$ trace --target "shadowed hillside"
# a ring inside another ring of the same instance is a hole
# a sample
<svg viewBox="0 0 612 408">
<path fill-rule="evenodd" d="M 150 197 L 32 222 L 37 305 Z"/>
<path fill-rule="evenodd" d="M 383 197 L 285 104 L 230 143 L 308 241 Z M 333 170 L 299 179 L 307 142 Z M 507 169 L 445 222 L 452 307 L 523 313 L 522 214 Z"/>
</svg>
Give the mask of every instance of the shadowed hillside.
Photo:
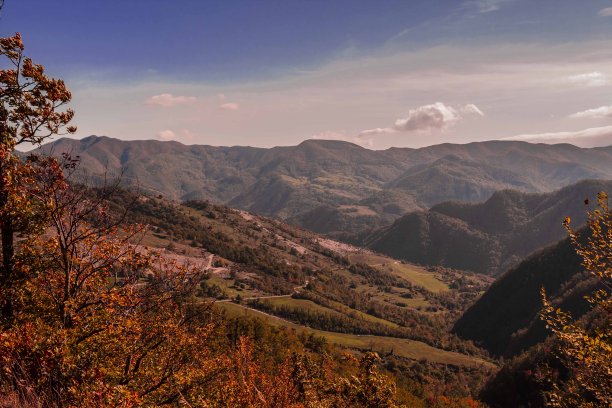
<svg viewBox="0 0 612 408">
<path fill-rule="evenodd" d="M 530 194 L 512 190 L 497 191 L 484 203 L 447 202 L 432 206 L 430 210 L 408 213 L 389 226 L 362 237 L 359 241 L 370 248 L 394 257 L 422 264 L 440 265 L 460 269 L 470 270 L 491 275 L 496 275 L 511 267 L 533 251 L 563 238 L 566 233 L 560 222 L 569 215 L 578 226 L 585 222 L 585 199 L 593 200 L 598 191 L 609 191 L 612 187 L 612 181 L 586 180 L 551 193 L 541 194 Z"/>
<path fill-rule="evenodd" d="M 581 259 L 576 253 L 568 238 L 558 243 L 535 253 L 499 278 L 489 289 L 455 324 L 454 331 L 462 337 L 473 340 L 496 355 L 514 355 L 545 339 L 548 334 L 538 315 L 542 307 L 539 289 L 543 286 L 559 307 L 571 310 L 574 316 L 579 316 L 588 310 L 588 303 L 581 297 L 593 289 L 595 281 L 586 274 L 580 264 Z"/>
</svg>

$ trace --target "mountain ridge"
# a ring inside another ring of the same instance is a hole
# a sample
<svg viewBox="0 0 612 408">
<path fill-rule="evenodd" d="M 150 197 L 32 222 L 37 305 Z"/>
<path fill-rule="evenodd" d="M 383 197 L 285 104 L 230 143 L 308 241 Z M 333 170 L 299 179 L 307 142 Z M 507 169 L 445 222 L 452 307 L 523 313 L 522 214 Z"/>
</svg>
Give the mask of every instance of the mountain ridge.
<svg viewBox="0 0 612 408">
<path fill-rule="evenodd" d="M 43 153 L 59 154 L 66 151 L 79 156 L 90 174 L 123 174 L 125 184 L 160 194 L 176 200 L 204 199 L 295 222 L 312 223 L 313 210 L 323 206 L 336 213 L 343 222 L 317 223 L 319 232 L 334 235 L 358 232 L 352 226 L 357 207 L 361 208 L 359 228 L 374 228 L 386 225 L 398 218 L 398 212 L 423 209 L 448 200 L 482 201 L 499 189 L 516 188 L 530 192 L 544 192 L 553 190 L 586 178 L 599 179 L 612 179 L 612 147 L 586 149 L 568 145 L 547 145 L 513 141 L 496 141 L 437 145 L 419 149 L 397 148 L 370 150 L 348 142 L 329 140 L 307 140 L 296 146 L 265 148 L 243 146 L 221 147 L 202 145 L 185 145 L 175 141 L 127 141 L 101 136 L 90 136 L 80 140 L 63 138 L 41 147 Z M 337 231 L 338 225 L 344 225 L 349 230 Z"/>
</svg>

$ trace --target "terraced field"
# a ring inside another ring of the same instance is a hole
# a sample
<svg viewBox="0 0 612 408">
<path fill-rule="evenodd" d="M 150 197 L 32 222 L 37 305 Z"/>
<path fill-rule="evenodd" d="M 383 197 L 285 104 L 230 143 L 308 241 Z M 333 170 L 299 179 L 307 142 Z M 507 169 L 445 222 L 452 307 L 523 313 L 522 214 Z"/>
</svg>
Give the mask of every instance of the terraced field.
<svg viewBox="0 0 612 408">
<path fill-rule="evenodd" d="M 234 303 L 219 303 L 215 306 L 221 308 L 230 316 L 247 315 L 260 318 L 272 325 L 287 327 L 324 337 L 330 342 L 339 346 L 357 350 L 372 350 L 382 353 L 393 353 L 398 356 L 417 360 L 424 359 L 433 363 L 447 364 L 470 367 L 485 366 L 493 368 L 493 364 L 483 359 L 462 354 L 439 349 L 418 341 L 388 337 L 337 333 L 312 329 L 292 323 L 280 318 Z"/>
<path fill-rule="evenodd" d="M 337 302 L 330 302 L 334 305 L 334 309 L 328 308 L 317 304 L 311 301 L 302 299 L 296 299 L 289 297 L 283 298 L 275 298 L 267 299 L 270 303 L 277 306 L 284 305 L 302 308 L 302 309 L 307 310 L 329 313 L 341 315 L 355 316 L 357 318 L 376 323 L 380 323 L 393 328 L 400 327 L 397 324 L 362 312 L 358 310 L 352 309 L 347 306 Z"/>
</svg>

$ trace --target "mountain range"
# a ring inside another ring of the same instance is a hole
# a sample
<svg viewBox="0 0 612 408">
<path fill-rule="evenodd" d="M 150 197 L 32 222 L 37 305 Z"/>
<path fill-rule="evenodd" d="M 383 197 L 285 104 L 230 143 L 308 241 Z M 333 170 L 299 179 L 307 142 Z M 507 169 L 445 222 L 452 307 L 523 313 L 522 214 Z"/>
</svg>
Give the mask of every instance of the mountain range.
<svg viewBox="0 0 612 408">
<path fill-rule="evenodd" d="M 105 137 L 91 136 L 79 140 L 64 138 L 41 147 L 45 153 L 59 154 L 65 152 L 80 156 L 83 168 L 93 175 L 122 173 L 125 185 L 138 186 L 141 190 L 181 201 L 194 199 L 207 200 L 286 220 L 322 233 L 340 235 L 387 225 L 408 211 L 425 209 L 448 200 L 477 201 L 487 200 L 496 190 L 514 189 L 526 192 L 548 192 L 584 179 L 612 179 L 612 146 L 587 149 L 566 144 L 552 145 L 505 141 L 494 141 L 465 144 L 443 144 L 419 149 L 401 148 L 373 151 L 344 141 L 308 140 L 296 146 L 270 148 L 191 146 L 172 141 L 126 141 Z"/>
</svg>

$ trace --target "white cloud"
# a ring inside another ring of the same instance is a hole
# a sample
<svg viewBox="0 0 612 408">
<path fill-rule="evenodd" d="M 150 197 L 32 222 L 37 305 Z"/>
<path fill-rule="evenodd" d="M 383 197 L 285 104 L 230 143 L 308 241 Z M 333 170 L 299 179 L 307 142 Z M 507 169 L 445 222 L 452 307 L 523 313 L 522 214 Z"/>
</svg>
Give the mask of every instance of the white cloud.
<svg viewBox="0 0 612 408">
<path fill-rule="evenodd" d="M 417 131 L 433 129 L 443 129 L 460 119 L 460 116 L 457 110 L 440 102 L 429 105 L 425 105 L 409 111 L 407 116 L 396 120 L 393 127 L 399 131 Z"/>
<path fill-rule="evenodd" d="M 367 136 L 392 133 L 397 132 L 415 132 L 433 130 L 443 130 L 452 125 L 466 116 L 484 116 L 483 112 L 474 104 L 469 104 L 457 107 L 446 105 L 440 102 L 422 106 L 410 110 L 405 118 L 397 119 L 392 127 L 370 129 L 360 132 L 358 136 Z"/>
<path fill-rule="evenodd" d="M 378 135 L 383 134 L 387 134 L 396 132 L 397 131 L 393 128 L 373 128 L 375 129 L 370 129 L 361 131 L 358 136 L 360 137 L 367 136 Z"/>
<path fill-rule="evenodd" d="M 580 119 L 585 118 L 597 119 L 606 118 L 612 118 L 612 106 L 601 106 L 601 107 L 589 109 L 569 115 L 570 118 L 576 118 Z"/>
<path fill-rule="evenodd" d="M 188 142 L 193 141 L 194 137 L 193 133 L 187 129 L 182 129 L 177 133 L 172 130 L 168 129 L 157 132 L 157 139 L 164 141 L 176 140 Z"/>
<path fill-rule="evenodd" d="M 598 13 L 599 16 L 604 17 L 608 17 L 612 16 L 612 7 L 608 7 L 608 8 L 601 9 Z"/>
<path fill-rule="evenodd" d="M 172 107 L 185 104 L 188 104 L 196 101 L 196 97 L 180 96 L 175 96 L 171 94 L 167 93 L 156 95 L 149 98 L 145 101 L 145 104 L 150 105 L 164 107 Z"/>
<path fill-rule="evenodd" d="M 484 114 L 476 105 L 472 104 L 468 104 L 460 108 L 460 111 L 465 114 L 470 115 L 474 115 L 483 117 L 485 115 Z"/>
<path fill-rule="evenodd" d="M 523 141 L 535 143 L 544 143 L 548 144 L 563 143 L 568 143 L 583 147 L 591 147 L 612 145 L 612 126 L 604 126 L 576 131 L 554 132 L 535 134 L 524 134 L 501 139 L 508 140 Z"/>
<path fill-rule="evenodd" d="M 240 106 L 238 103 L 228 102 L 229 103 L 224 103 L 220 105 L 219 106 L 220 109 L 227 110 L 238 110 Z"/>
<path fill-rule="evenodd" d="M 342 132 L 328 131 L 324 131 L 319 133 L 312 136 L 312 139 L 327 140 L 338 140 L 345 141 L 359 145 L 363 147 L 372 148 L 374 144 L 374 140 L 371 138 L 365 138 L 360 135 L 356 136 L 349 136 Z"/>
<path fill-rule="evenodd" d="M 158 139 L 166 141 L 170 140 L 174 140 L 176 139 L 176 135 L 174 131 L 167 129 L 169 130 L 163 130 L 158 132 L 157 135 L 156 135 Z"/>
<path fill-rule="evenodd" d="M 592 87 L 602 86 L 608 83 L 607 77 L 603 73 L 596 71 L 590 72 L 568 76 L 568 80 L 573 83 L 578 85 L 582 85 Z"/>
</svg>

